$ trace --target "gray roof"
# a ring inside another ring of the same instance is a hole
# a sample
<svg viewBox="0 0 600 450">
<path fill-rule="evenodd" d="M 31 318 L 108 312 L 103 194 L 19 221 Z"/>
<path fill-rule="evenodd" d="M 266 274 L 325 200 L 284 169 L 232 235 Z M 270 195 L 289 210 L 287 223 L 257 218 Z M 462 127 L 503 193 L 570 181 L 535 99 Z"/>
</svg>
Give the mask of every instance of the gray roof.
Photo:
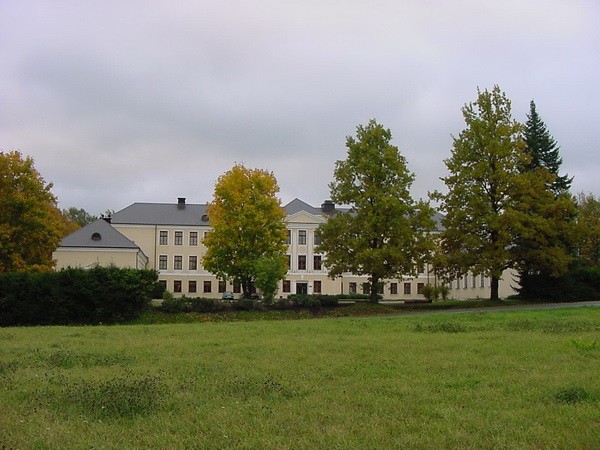
<svg viewBox="0 0 600 450">
<path fill-rule="evenodd" d="M 297 198 L 296 198 L 284 206 L 285 211 L 288 216 L 295 214 L 301 211 L 304 211 L 317 216 L 324 214 L 321 208 L 316 208 Z"/>
<path fill-rule="evenodd" d="M 207 214 L 207 204 L 188 204 L 183 203 L 135 203 L 113 214 L 111 220 L 113 224 L 161 225 L 204 226 L 210 226 Z M 322 216 L 329 213 L 324 212 L 323 207 L 315 207 L 297 198 L 296 198 L 284 206 L 287 217 L 302 211 L 318 216 Z M 436 212 L 433 217 L 437 230 L 441 231 L 443 228 L 441 224 L 442 214 Z M 350 208 L 344 207 L 340 207 L 336 205 L 335 212 L 348 212 Z"/>
<path fill-rule="evenodd" d="M 103 219 L 98 219 L 63 238 L 60 243 L 60 247 L 76 247 L 99 248 L 116 248 L 139 249 L 139 246 L 115 229 Z"/>
<path fill-rule="evenodd" d="M 297 197 L 293 200 L 284 207 L 287 215 L 291 215 L 301 211 L 304 211 L 314 215 L 321 216 L 325 214 L 322 207 L 314 207 L 299 199 Z M 435 224 L 435 231 L 442 231 L 444 228 L 441 222 L 444 216 L 440 213 L 436 211 L 432 218 Z M 344 207 L 340 207 L 336 205 L 334 210 L 337 212 L 346 212 L 350 211 L 350 208 Z"/>
<path fill-rule="evenodd" d="M 205 226 L 209 226 L 208 217 L 206 213 L 207 204 L 149 203 L 135 203 L 115 213 L 111 217 L 111 223 L 116 224 L 162 225 L 176 225 Z"/>
</svg>

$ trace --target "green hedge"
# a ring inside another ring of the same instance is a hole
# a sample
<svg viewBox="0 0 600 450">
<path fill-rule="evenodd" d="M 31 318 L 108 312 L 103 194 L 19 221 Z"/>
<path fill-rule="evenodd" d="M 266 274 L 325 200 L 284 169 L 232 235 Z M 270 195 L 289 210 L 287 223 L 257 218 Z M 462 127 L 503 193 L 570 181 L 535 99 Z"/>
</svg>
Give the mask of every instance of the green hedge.
<svg viewBox="0 0 600 450">
<path fill-rule="evenodd" d="M 88 270 L 68 268 L 57 272 L 29 273 L 0 273 L 0 326 L 27 325 L 79 324 L 112 323 L 136 318 L 149 303 L 154 292 L 157 272 L 150 270 L 125 269 L 113 267 L 96 267 Z"/>
</svg>

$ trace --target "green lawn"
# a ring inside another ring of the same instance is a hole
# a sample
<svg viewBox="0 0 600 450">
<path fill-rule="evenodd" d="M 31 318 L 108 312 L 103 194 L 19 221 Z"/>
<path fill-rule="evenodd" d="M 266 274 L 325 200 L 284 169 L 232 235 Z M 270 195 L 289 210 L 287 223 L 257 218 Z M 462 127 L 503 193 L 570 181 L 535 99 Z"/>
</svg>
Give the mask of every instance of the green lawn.
<svg viewBox="0 0 600 450">
<path fill-rule="evenodd" d="M 0 448 L 193 448 L 543 448 L 600 448 L 600 307 L 540 311 L 517 311 L 417 316 L 111 326 L 0 328 Z"/>
</svg>

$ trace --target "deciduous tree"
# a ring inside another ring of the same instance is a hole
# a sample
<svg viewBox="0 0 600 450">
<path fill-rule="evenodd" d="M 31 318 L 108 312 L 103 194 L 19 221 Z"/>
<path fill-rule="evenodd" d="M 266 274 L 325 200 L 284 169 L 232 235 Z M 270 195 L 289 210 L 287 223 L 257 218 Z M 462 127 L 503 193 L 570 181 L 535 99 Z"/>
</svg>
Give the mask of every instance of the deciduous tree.
<svg viewBox="0 0 600 450">
<path fill-rule="evenodd" d="M 261 169 L 249 169 L 238 163 L 233 168 L 218 179 L 215 188 L 213 200 L 208 207 L 208 214 L 212 230 L 204 240 L 207 250 L 203 258 L 204 267 L 222 279 L 230 279 L 241 284 L 244 297 L 249 297 L 259 274 L 262 287 L 269 284 L 264 282 L 265 272 L 262 262 L 269 261 L 270 268 L 267 272 L 273 277 L 282 278 L 286 273 L 285 246 L 285 213 L 276 195 L 280 190 L 273 174 Z"/>
<path fill-rule="evenodd" d="M 578 258 L 587 266 L 592 266 L 600 267 L 600 201 L 592 193 L 586 194 L 582 192 L 577 195 L 578 214 L 577 218 L 579 234 Z"/>
<path fill-rule="evenodd" d="M 372 119 L 366 126 L 358 125 L 356 138 L 349 136 L 346 141 L 347 159 L 335 162 L 334 181 L 330 183 L 331 199 L 336 203 L 350 206 L 349 211 L 332 215 L 317 229 L 322 241 L 316 250 L 326 254 L 326 266 L 332 278 L 348 271 L 358 275 L 368 275 L 371 301 L 377 302 L 377 288 L 384 279 L 416 275 L 431 247 L 431 243 L 427 233 L 433 229 L 432 211 L 424 201 L 415 202 L 408 191 L 415 177 L 408 169 L 406 160 L 390 142 L 392 138 L 390 131 Z"/>
<path fill-rule="evenodd" d="M 7 272 L 33 270 L 50 270 L 53 266 L 52 253 L 57 247 L 66 225 L 61 212 L 57 207 L 56 197 L 51 193 L 52 183 L 47 183 L 35 168 L 33 158 L 23 157 L 19 151 L 6 152 L 0 152 L 0 272 Z"/>
<path fill-rule="evenodd" d="M 524 171 L 531 161 L 523 136 L 523 126 L 511 118 L 511 103 L 496 85 L 491 91 L 478 91 L 478 100 L 465 106 L 462 111 L 466 127 L 454 141 L 451 157 L 444 161 L 450 174 L 442 179 L 449 190 L 446 194 L 434 193 L 432 197 L 440 202 L 440 208 L 447 214 L 442 222 L 445 228 L 440 238 L 446 277 L 459 276 L 470 271 L 476 274 L 483 274 L 491 278 L 490 299 L 499 300 L 499 282 L 504 271 L 510 268 L 523 269 L 527 260 L 528 268 L 558 275 L 565 271 L 571 258 L 561 238 L 566 235 L 564 218 L 573 213 L 573 205 L 566 197 L 558 200 L 548 187 L 554 177 L 544 166 Z"/>
<path fill-rule="evenodd" d="M 92 215 L 82 208 L 71 207 L 66 210 L 63 210 L 63 214 L 71 221 L 75 223 L 80 227 L 82 227 L 92 222 L 96 221 L 99 217 Z"/>
</svg>

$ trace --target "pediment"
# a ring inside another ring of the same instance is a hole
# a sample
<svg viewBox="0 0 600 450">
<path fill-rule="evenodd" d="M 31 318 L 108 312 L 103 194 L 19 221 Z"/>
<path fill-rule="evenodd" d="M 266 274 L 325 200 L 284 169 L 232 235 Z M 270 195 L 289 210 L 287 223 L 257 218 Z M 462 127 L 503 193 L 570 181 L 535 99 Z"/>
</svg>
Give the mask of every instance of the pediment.
<svg viewBox="0 0 600 450">
<path fill-rule="evenodd" d="M 290 224 L 294 223 L 299 224 L 321 224 L 325 222 L 324 218 L 309 213 L 305 211 L 300 211 L 291 215 L 286 218 L 286 222 Z"/>
</svg>

